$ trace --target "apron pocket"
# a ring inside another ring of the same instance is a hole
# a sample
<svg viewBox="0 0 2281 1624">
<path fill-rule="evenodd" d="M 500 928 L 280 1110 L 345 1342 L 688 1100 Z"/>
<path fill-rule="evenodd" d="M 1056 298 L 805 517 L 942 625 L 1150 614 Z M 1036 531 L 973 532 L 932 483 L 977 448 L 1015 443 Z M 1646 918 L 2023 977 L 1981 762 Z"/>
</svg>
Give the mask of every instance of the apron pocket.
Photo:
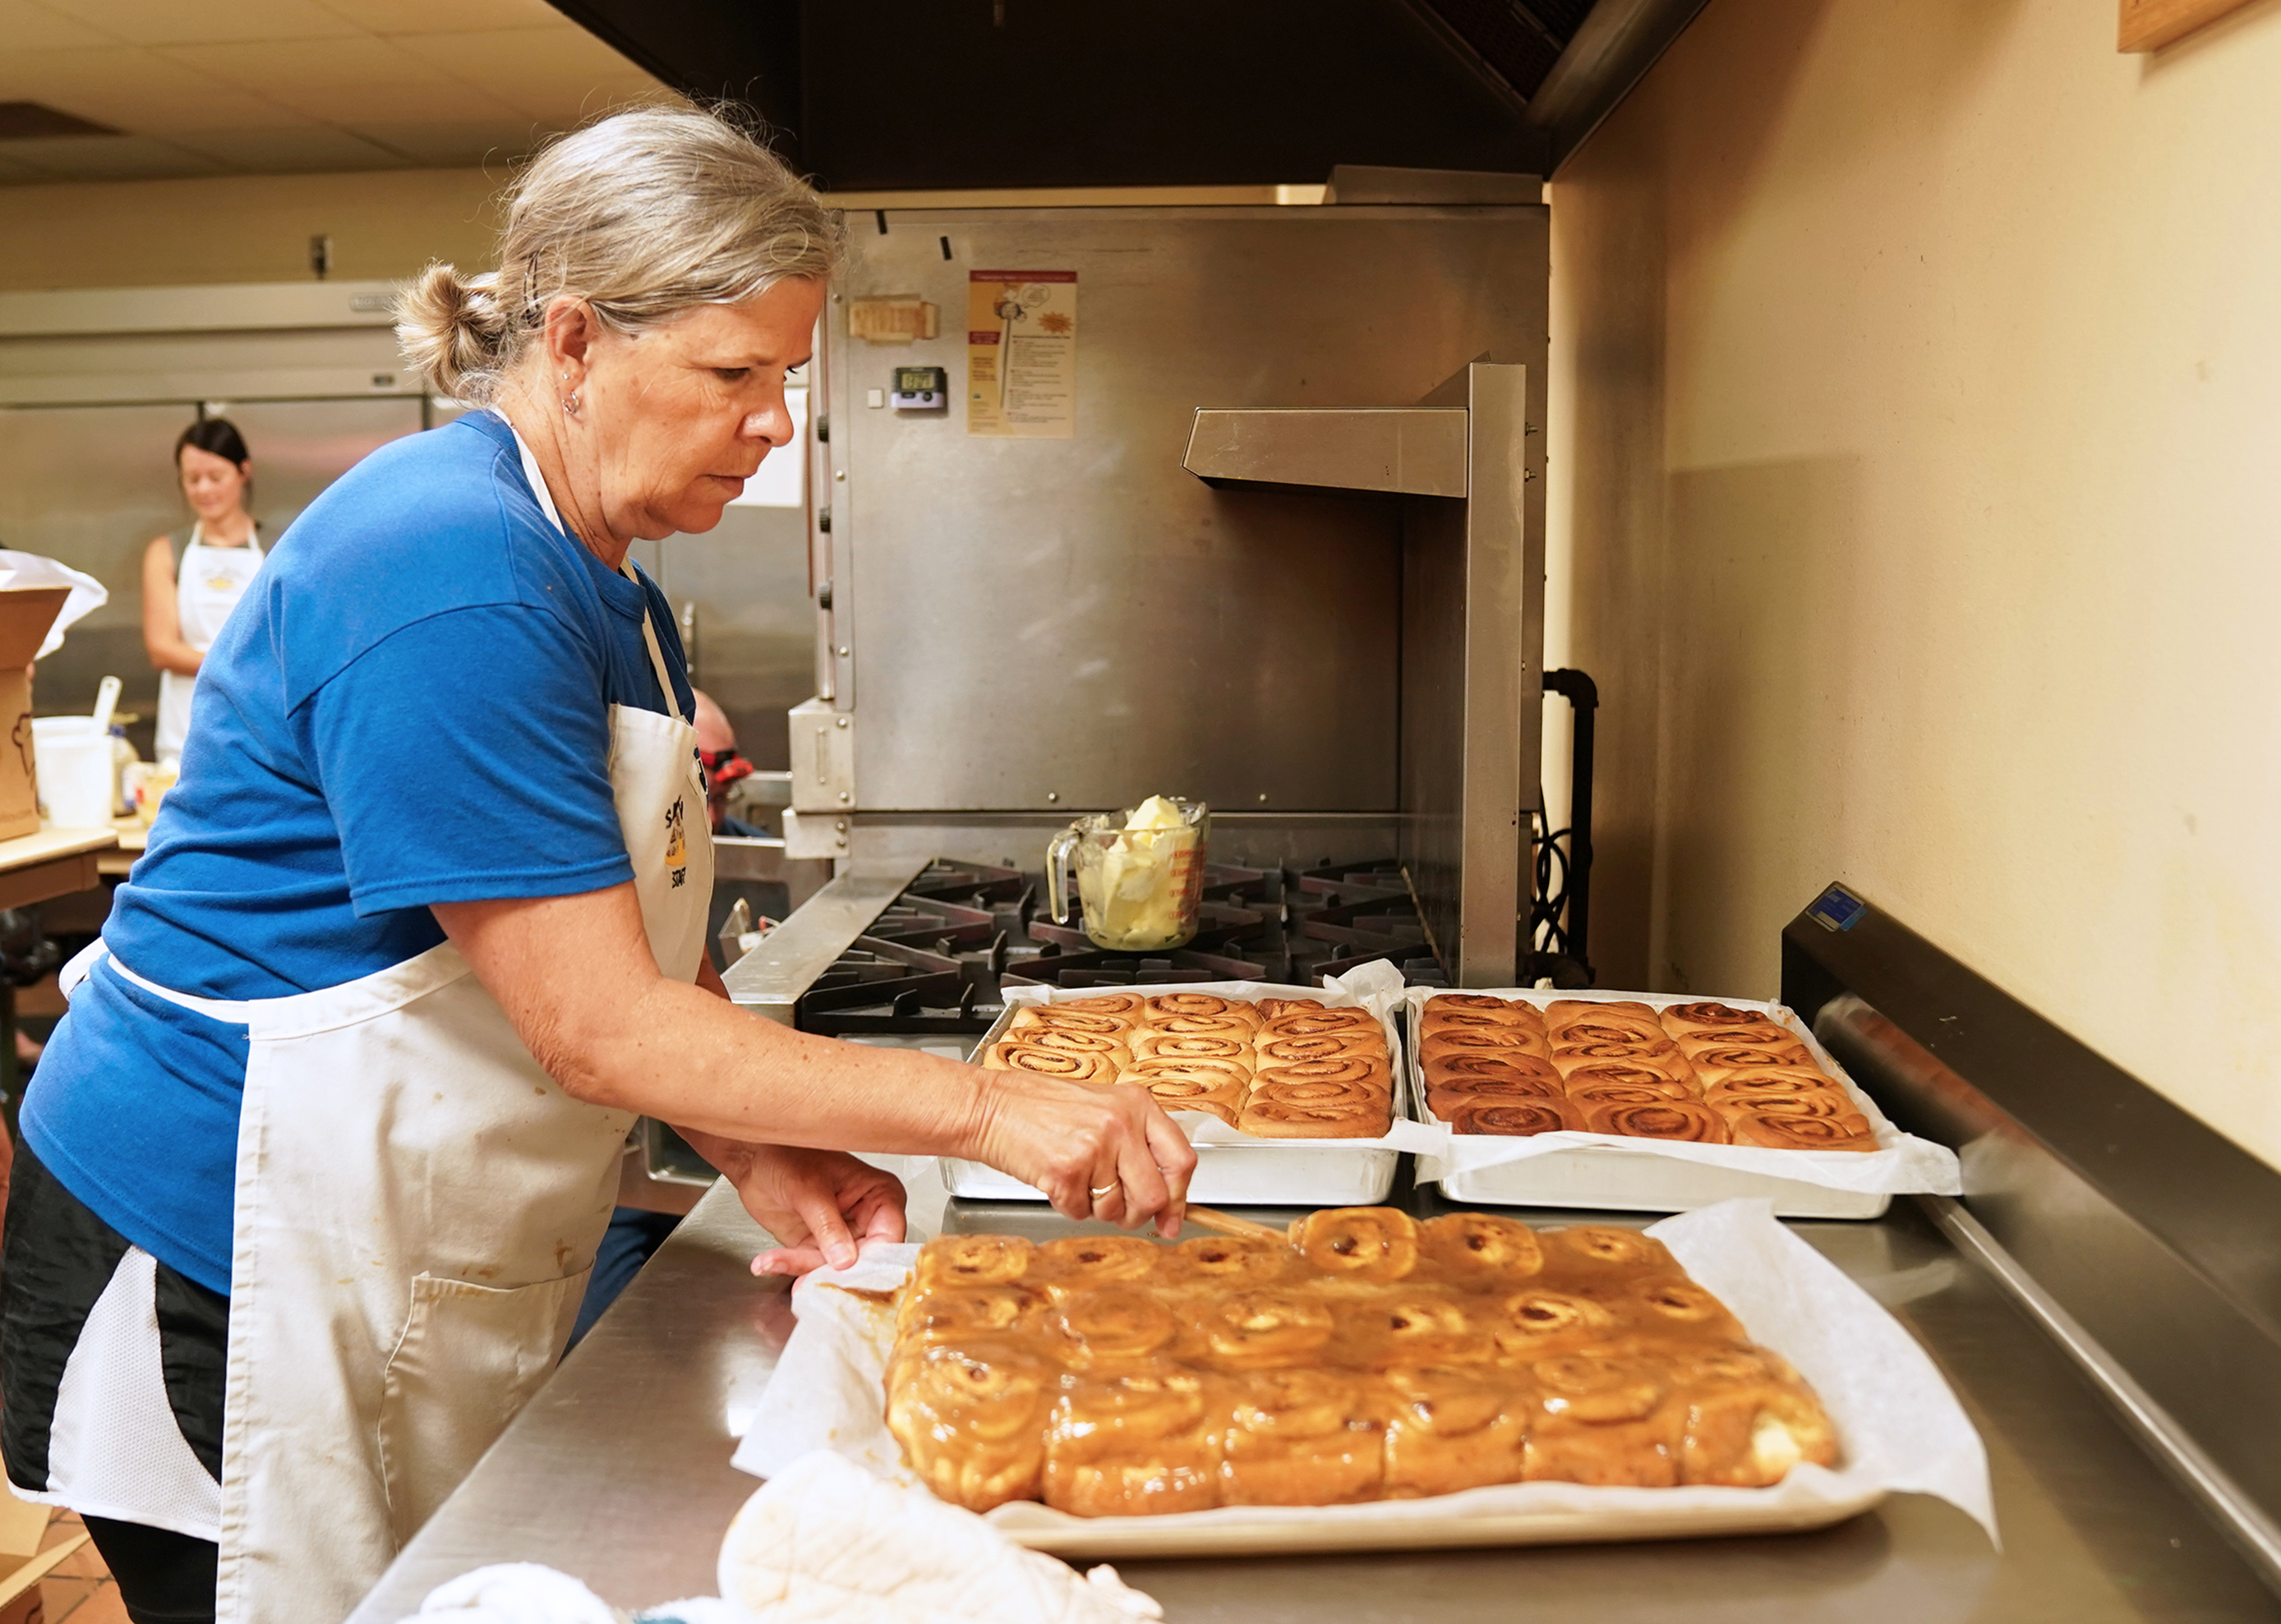
<svg viewBox="0 0 2281 1624">
<path fill-rule="evenodd" d="M 562 1279 L 506 1289 L 422 1274 L 413 1278 L 410 1315 L 386 1367 L 377 1432 L 380 1463 L 394 1535 L 400 1549 L 452 1491 L 551 1373 L 561 1354 L 591 1270 Z"/>
</svg>

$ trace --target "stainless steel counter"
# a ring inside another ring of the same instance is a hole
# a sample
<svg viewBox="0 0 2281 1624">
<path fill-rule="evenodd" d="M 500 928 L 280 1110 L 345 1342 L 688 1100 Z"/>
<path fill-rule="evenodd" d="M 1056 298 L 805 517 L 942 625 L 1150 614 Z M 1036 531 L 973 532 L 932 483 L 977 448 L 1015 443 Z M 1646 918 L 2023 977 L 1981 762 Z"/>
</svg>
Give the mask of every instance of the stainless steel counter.
<svg viewBox="0 0 2281 1624">
<path fill-rule="evenodd" d="M 1461 1552 L 1123 1564 L 1126 1578 L 1160 1598 L 1172 1624 L 1594 1620 L 1594 1624 L 1855 1624 L 1891 1619 L 1914 1624 L 2090 1624 L 2156 1620 L 2211 1624 L 2281 1618 L 2280 1605 L 2185 1497 L 2161 1476 L 2070 1362 L 1906 1201 L 1877 1224 L 1799 1223 L 1797 1230 L 1888 1306 L 1926 1344 L 1960 1393 L 1988 1444 L 2006 1548 L 1999 1554 L 1962 1514 L 1938 1502 L 1906 1496 L 1831 1530 L 1774 1538 Z M 628 1608 L 714 1590 L 715 1552 L 730 1516 L 758 1483 L 727 1466 L 734 1440 L 791 1327 L 783 1284 L 754 1281 L 746 1262 L 767 1240 L 718 1185 L 385 1576 L 351 1624 L 397 1624 L 436 1583 L 487 1562 L 537 1560 L 580 1576 L 613 1604 Z M 1040 1208 L 947 1210 L 930 1162 L 911 1177 L 915 1228 L 1061 1226 Z"/>
</svg>

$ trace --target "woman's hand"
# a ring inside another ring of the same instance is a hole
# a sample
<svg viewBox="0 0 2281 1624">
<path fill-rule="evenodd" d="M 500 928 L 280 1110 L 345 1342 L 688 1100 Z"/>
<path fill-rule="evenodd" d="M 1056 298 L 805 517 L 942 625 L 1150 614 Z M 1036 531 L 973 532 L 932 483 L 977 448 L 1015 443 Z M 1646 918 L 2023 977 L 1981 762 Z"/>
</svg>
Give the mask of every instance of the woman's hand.
<svg viewBox="0 0 2281 1624">
<path fill-rule="evenodd" d="M 905 1236 L 905 1190 L 897 1178 L 842 1152 L 747 1144 L 728 1151 L 716 1143 L 702 1147 L 735 1187 L 746 1209 L 780 1244 L 754 1259 L 754 1274 L 799 1275 L 822 1266 L 846 1267 L 855 1262 L 864 1242 L 901 1242 Z"/>
<path fill-rule="evenodd" d="M 1023 1072 L 984 1070 L 980 1119 L 973 1156 L 1044 1192 L 1056 1211 L 1071 1219 L 1097 1218 L 1133 1229 L 1152 1219 L 1164 1239 L 1176 1239 L 1184 1220 L 1186 1193 L 1195 1163 L 1195 1151 L 1145 1089 L 1075 1082 Z"/>
</svg>

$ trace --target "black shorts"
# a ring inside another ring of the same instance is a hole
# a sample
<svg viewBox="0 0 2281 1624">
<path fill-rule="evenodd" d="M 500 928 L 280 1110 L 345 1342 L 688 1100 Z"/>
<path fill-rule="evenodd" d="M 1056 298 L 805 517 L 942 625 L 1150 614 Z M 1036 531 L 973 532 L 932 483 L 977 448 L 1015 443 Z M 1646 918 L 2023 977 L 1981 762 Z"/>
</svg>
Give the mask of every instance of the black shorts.
<svg viewBox="0 0 2281 1624">
<path fill-rule="evenodd" d="M 79 1200 L 25 1147 L 17 1151 L 0 1258 L 0 1446 L 10 1482 L 27 1498 L 66 1505 L 85 1516 L 146 1524 L 203 1540 L 217 1537 L 205 1507 L 219 1504 L 228 1300 L 136 1249 Z M 166 1435 L 168 1415 L 180 1442 Z"/>
</svg>

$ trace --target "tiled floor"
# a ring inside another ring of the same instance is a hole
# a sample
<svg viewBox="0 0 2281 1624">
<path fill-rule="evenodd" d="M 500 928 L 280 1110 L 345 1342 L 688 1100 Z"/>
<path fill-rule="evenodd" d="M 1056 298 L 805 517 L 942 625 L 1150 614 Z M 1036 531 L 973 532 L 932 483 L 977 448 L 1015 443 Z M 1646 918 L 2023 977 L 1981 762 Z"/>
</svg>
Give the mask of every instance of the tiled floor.
<svg viewBox="0 0 2281 1624">
<path fill-rule="evenodd" d="M 42 1583 L 44 1624 L 60 1624 L 67 1618 L 74 1624 L 130 1624 L 115 1585 L 91 1542 L 67 1557 Z M 42 1549 L 49 1549 L 82 1530 L 79 1516 L 67 1511 L 53 1512 Z"/>
</svg>

